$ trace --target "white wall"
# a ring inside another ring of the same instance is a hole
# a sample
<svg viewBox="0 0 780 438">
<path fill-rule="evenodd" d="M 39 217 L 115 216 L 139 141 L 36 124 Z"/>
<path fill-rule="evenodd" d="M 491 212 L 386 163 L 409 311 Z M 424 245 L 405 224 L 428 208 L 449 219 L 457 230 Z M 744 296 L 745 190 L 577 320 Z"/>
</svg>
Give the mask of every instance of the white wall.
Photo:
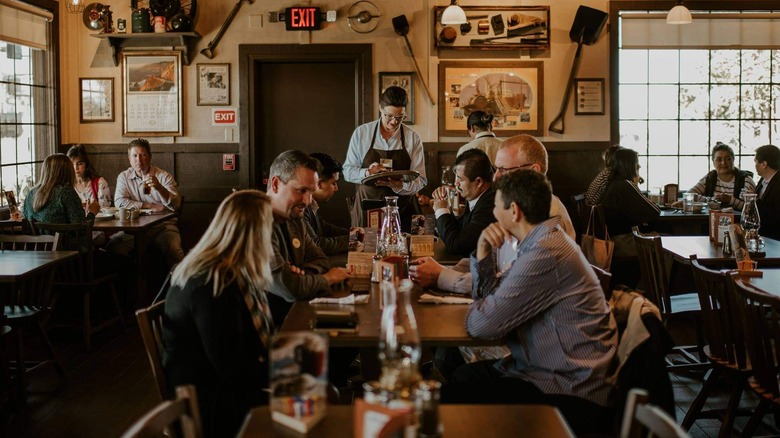
<svg viewBox="0 0 780 438">
<path fill-rule="evenodd" d="M 378 71 L 414 71 L 414 66 L 406 49 L 404 40 L 394 33 L 391 18 L 405 13 L 411 25 L 409 38 L 426 82 L 437 101 L 437 66 L 440 58 L 432 43 L 432 7 L 450 4 L 448 0 L 372 0 L 383 13 L 377 30 L 367 34 L 358 34 L 350 29 L 345 18 L 353 0 L 323 0 L 319 2 L 270 0 L 255 0 L 254 4 L 245 3 L 215 51 L 215 58 L 210 60 L 199 53 L 213 38 L 236 2 L 225 0 L 200 0 L 198 22 L 195 30 L 202 35 L 189 66 L 183 66 L 185 135 L 181 137 L 162 137 L 154 139 L 156 143 L 211 143 L 238 142 L 238 127 L 227 133 L 224 128 L 211 127 L 211 107 L 196 106 L 196 63 L 231 63 L 231 104 L 238 107 L 238 44 L 320 44 L 369 43 L 374 45 L 373 65 L 375 89 Z M 93 33 L 84 26 L 80 14 L 69 14 L 60 0 L 62 135 L 62 143 L 123 143 L 129 140 L 122 135 L 121 67 L 90 67 L 100 40 L 89 35 Z M 551 3 L 551 49 L 532 58 L 544 61 L 544 130 L 558 113 L 576 48 L 567 36 L 579 4 L 607 11 L 608 0 L 557 0 Z M 566 135 L 547 133 L 542 140 L 565 141 L 609 141 L 609 48 L 607 27 L 596 45 L 584 47 L 578 77 L 606 78 L 606 114 L 602 116 L 575 116 L 573 101 L 569 105 L 565 119 Z M 116 122 L 79 124 L 79 77 L 115 77 Z M 280 11 L 289 6 L 303 6 L 311 4 L 324 10 L 337 9 L 339 18 L 336 23 L 325 23 L 325 29 L 311 32 L 287 32 L 283 23 L 268 23 L 268 11 Z M 458 141 L 467 137 L 438 137 L 438 107 L 432 105 L 417 81 L 415 96 L 416 119 L 413 128 L 420 133 L 423 141 Z M 532 59 L 525 52 L 451 51 L 443 54 L 441 59 L 484 60 Z M 461 6 L 479 6 L 540 5 L 546 2 L 493 0 L 460 0 Z M 125 0 L 102 0 L 112 7 L 115 23 L 118 18 L 126 19 L 129 33 L 131 25 L 129 2 Z M 262 27 L 249 27 L 261 17 L 263 22 Z"/>
</svg>

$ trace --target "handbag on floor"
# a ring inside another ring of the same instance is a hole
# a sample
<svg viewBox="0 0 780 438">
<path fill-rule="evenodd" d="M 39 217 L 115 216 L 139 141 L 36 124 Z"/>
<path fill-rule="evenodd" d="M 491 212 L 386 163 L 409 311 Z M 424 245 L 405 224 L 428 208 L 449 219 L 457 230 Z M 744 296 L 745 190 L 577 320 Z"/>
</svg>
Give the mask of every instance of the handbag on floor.
<svg viewBox="0 0 780 438">
<path fill-rule="evenodd" d="M 603 215 L 603 211 L 600 206 L 592 206 L 587 228 L 585 233 L 582 237 L 580 246 L 587 260 L 593 265 L 608 271 L 610 270 L 614 246 L 614 242 L 610 240 L 608 230 Z M 604 239 L 597 238 L 595 234 L 595 221 L 598 220 L 604 231 Z"/>
</svg>

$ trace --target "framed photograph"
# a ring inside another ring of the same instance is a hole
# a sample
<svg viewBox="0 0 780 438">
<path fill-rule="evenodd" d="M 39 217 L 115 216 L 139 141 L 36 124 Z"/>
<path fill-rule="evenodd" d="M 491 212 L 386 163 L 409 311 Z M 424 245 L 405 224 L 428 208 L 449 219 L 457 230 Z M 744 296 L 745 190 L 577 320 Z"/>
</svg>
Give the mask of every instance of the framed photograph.
<svg viewBox="0 0 780 438">
<path fill-rule="evenodd" d="M 230 105 L 230 64 L 197 64 L 198 79 L 197 84 L 197 106 L 226 106 Z"/>
<path fill-rule="evenodd" d="M 467 136 L 466 122 L 469 115 L 476 110 L 494 115 L 493 130 L 498 137 L 505 137 L 519 134 L 544 135 L 543 89 L 543 62 L 539 61 L 519 62 L 520 61 L 494 62 L 441 61 L 439 65 L 439 111 L 438 124 L 439 136 Z"/>
<path fill-rule="evenodd" d="M 103 122 L 112 122 L 115 120 L 114 101 L 114 78 L 79 78 L 80 96 L 80 123 Z"/>
<path fill-rule="evenodd" d="M 550 6 L 508 6 L 504 7 L 488 6 L 462 6 L 467 18 L 468 23 L 459 26 L 441 25 L 441 17 L 447 6 L 434 6 L 433 41 L 436 49 L 473 50 L 548 50 L 550 46 Z"/>
<path fill-rule="evenodd" d="M 601 78 L 583 78 L 581 79 L 575 79 L 576 100 L 575 115 L 605 115 L 605 89 L 605 79 Z"/>
<path fill-rule="evenodd" d="M 405 124 L 410 125 L 414 124 L 415 115 L 414 106 L 414 72 L 379 72 L 380 95 L 387 88 L 391 86 L 398 86 L 407 90 L 408 98 L 407 117 L 404 121 Z"/>
<path fill-rule="evenodd" d="M 123 136 L 183 136 L 182 107 L 182 84 L 181 51 L 123 51 L 122 55 L 123 61 Z"/>
</svg>

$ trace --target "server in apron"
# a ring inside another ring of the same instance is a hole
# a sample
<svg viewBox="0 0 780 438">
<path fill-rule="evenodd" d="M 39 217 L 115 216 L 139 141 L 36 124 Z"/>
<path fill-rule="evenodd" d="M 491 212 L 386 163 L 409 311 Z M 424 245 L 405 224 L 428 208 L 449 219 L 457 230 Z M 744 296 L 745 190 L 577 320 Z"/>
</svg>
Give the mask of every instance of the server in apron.
<svg viewBox="0 0 780 438">
<path fill-rule="evenodd" d="M 353 132 L 343 169 L 345 180 L 356 184 L 356 194 L 352 214 L 352 226 L 365 226 L 366 218 L 360 202 L 364 199 L 384 200 L 385 196 L 398 196 L 398 202 L 402 229 L 409 231 L 411 224 L 411 215 L 421 213 L 415 194 L 427 184 L 425 169 L 423 145 L 418 134 L 403 124 L 406 114 L 408 95 L 404 89 L 396 86 L 390 86 L 382 93 L 379 100 L 380 116 L 378 120 L 361 125 Z M 362 185 L 361 181 L 366 177 L 382 171 L 415 170 L 421 175 L 414 181 L 405 182 L 401 179 L 390 179 L 378 180 L 375 186 Z"/>
</svg>

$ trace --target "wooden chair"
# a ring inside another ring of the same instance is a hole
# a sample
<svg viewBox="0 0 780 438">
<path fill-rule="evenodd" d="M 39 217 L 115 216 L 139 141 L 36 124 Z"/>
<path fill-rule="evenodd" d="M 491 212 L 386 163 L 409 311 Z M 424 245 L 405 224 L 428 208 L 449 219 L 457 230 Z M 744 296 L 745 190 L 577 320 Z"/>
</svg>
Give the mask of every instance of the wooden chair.
<svg viewBox="0 0 780 438">
<path fill-rule="evenodd" d="M 7 324 L 12 328 L 16 343 L 17 360 L 16 365 L 16 376 L 20 402 L 26 405 L 26 381 L 27 373 L 45 364 L 52 363 L 63 381 L 67 381 L 67 376 L 44 328 L 55 299 L 52 293 L 52 284 L 54 275 L 53 271 L 44 275 L 34 276 L 26 281 L 14 284 L 14 289 L 7 289 L 3 306 L 3 312 L 7 317 Z M 5 235 L 0 234 L 0 247 L 4 250 L 29 251 L 54 251 L 59 249 L 59 235 L 46 236 Z M 33 327 L 43 344 L 49 359 L 43 362 L 28 366 L 23 345 L 24 328 Z"/>
<path fill-rule="evenodd" d="M 605 296 L 608 301 L 611 296 L 610 286 L 612 275 L 611 273 L 594 265 L 590 265 L 593 270 L 596 274 L 598 278 Z"/>
<path fill-rule="evenodd" d="M 29 223 L 25 218 L 21 221 L 5 220 L 0 220 L 0 234 L 23 235 L 31 234 Z"/>
<path fill-rule="evenodd" d="M 698 418 L 721 418 L 722 422 L 718 437 L 730 436 L 742 393 L 747 386 L 747 379 L 753 373 L 747 359 L 743 324 L 737 304 L 737 297 L 731 276 L 728 272 L 713 271 L 702 266 L 695 255 L 690 256 L 701 309 L 701 314 L 707 346 L 704 351 L 713 367 L 699 393 L 689 408 L 680 426 L 687 431 Z M 731 385 L 731 394 L 726 408 L 701 412 L 711 391 L 722 377 Z"/>
<path fill-rule="evenodd" d="M 79 323 L 56 323 L 58 326 L 81 329 L 84 345 L 88 352 L 91 348 L 91 336 L 95 333 L 113 325 L 118 324 L 124 333 L 125 326 L 114 283 L 119 274 L 107 275 L 96 277 L 94 270 L 94 252 L 92 232 L 93 222 L 88 221 L 84 223 L 68 224 L 59 224 L 36 222 L 32 222 L 32 228 L 35 234 L 42 232 L 60 235 L 64 249 L 79 251 L 80 255 L 74 262 L 66 265 L 58 272 L 58 277 L 54 284 L 54 288 L 59 296 L 80 296 L 82 303 L 82 317 Z M 110 300 L 110 304 L 115 315 L 93 325 L 93 311 L 92 306 L 93 296 L 101 292 L 107 293 Z"/>
<path fill-rule="evenodd" d="M 647 398 L 647 392 L 640 389 L 631 389 L 626 401 L 624 417 L 620 433 L 620 438 L 656 437 L 661 438 L 684 438 L 689 436 L 683 429 L 679 427 L 671 416 L 661 409 L 656 406 L 650 404 L 646 404 Z"/>
<path fill-rule="evenodd" d="M 167 381 L 162 366 L 162 354 L 163 350 L 162 339 L 162 322 L 164 311 L 165 301 L 163 300 L 147 308 L 136 310 L 136 316 L 147 354 L 157 386 L 158 392 L 162 400 L 170 400 L 174 396 L 168 388 Z"/>
<path fill-rule="evenodd" d="M 171 437 L 192 438 L 203 438 L 203 432 L 195 387 L 190 385 L 176 387 L 176 399 L 164 401 L 151 410 L 138 420 L 123 434 L 121 438 L 146 438 L 167 436 Z"/>
<path fill-rule="evenodd" d="M 762 292 L 755 289 L 749 284 L 740 279 L 736 279 L 734 283 L 738 296 L 738 303 L 745 326 L 745 337 L 747 342 L 748 354 L 753 372 L 753 376 L 748 378 L 748 382 L 751 389 L 758 397 L 760 401 L 742 432 L 742 436 L 752 436 L 764 415 L 774 408 L 776 413 L 780 405 L 780 388 L 777 371 L 780 366 L 780 339 L 780 297 Z"/>
<path fill-rule="evenodd" d="M 701 311 L 697 293 L 690 293 L 671 296 L 669 291 L 668 278 L 660 236 L 645 236 L 640 233 L 637 226 L 632 228 L 640 265 L 640 269 L 645 288 L 645 296 L 653 302 L 660 310 L 664 324 L 674 317 L 690 317 L 695 319 L 697 346 L 676 346 L 673 353 L 680 355 L 686 363 L 676 365 L 667 358 L 668 370 L 685 371 L 693 369 L 706 369 L 710 367 L 704 352 L 704 339 L 702 329 L 698 321 Z M 694 356 L 689 350 L 696 347 L 699 357 Z"/>
</svg>

